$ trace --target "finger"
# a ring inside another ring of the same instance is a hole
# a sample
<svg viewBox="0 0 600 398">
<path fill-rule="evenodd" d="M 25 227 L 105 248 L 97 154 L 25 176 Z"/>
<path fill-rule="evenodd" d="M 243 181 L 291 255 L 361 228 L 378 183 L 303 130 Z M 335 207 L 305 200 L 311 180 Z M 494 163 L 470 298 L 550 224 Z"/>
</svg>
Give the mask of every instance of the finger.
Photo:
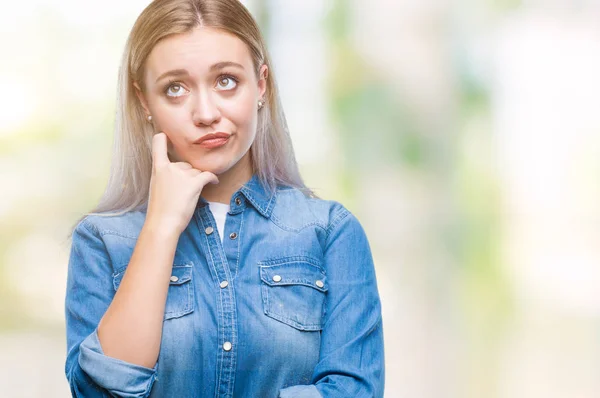
<svg viewBox="0 0 600 398">
<path fill-rule="evenodd" d="M 206 171 L 200 173 L 194 177 L 194 180 L 203 186 L 204 186 L 210 183 L 214 184 L 218 184 L 220 182 L 219 181 L 216 175 L 210 172 Z"/>
<path fill-rule="evenodd" d="M 177 162 L 173 164 L 180 169 L 185 170 L 192 169 L 193 167 L 192 165 L 186 162 Z"/>
<path fill-rule="evenodd" d="M 152 143 L 152 153 L 153 163 L 157 166 L 161 166 L 170 163 L 167 153 L 167 137 L 165 133 L 159 132 L 153 136 Z"/>
</svg>

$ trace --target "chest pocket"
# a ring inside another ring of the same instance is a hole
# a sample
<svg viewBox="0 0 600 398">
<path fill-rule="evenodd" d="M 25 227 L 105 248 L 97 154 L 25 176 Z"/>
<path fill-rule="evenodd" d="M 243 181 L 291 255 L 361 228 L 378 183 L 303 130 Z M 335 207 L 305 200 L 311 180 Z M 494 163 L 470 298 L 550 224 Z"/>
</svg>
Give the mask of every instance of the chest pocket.
<svg viewBox="0 0 600 398">
<path fill-rule="evenodd" d="M 326 296 L 328 285 L 326 274 L 318 261 L 308 257 L 289 257 L 259 263 L 262 292 L 263 307 L 265 315 L 300 330 L 307 331 L 317 331 L 322 330 Z"/>
<path fill-rule="evenodd" d="M 181 265 L 173 265 L 171 273 L 165 309 L 164 320 L 180 317 L 189 314 L 194 311 L 194 286 L 192 282 L 192 264 L 188 263 Z M 115 291 L 118 289 L 126 269 L 125 267 L 113 274 L 113 283 Z"/>
</svg>

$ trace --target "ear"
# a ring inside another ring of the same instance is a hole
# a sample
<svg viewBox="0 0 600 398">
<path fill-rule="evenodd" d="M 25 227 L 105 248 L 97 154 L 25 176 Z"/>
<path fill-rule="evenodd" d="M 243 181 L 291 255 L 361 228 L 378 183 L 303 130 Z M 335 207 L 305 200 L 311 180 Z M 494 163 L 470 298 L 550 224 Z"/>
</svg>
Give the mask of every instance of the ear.
<svg viewBox="0 0 600 398">
<path fill-rule="evenodd" d="M 133 83 L 135 89 L 136 95 L 138 98 L 143 108 L 147 115 L 150 115 L 151 113 L 149 109 L 147 101 L 140 87 L 137 82 Z"/>
<path fill-rule="evenodd" d="M 268 68 L 266 64 L 263 64 L 260 69 L 259 74 L 258 89 L 259 87 L 259 98 L 264 98 L 264 95 L 266 91 L 267 85 L 268 72 L 269 72 Z"/>
</svg>

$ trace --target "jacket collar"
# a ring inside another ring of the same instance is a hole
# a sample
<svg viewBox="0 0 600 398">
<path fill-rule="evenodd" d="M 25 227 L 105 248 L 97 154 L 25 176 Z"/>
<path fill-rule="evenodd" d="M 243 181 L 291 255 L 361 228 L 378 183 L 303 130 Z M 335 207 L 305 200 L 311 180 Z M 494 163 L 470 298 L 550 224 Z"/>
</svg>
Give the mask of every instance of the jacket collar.
<svg viewBox="0 0 600 398">
<path fill-rule="evenodd" d="M 276 201 L 276 192 L 270 193 L 267 187 L 262 184 L 257 174 L 253 174 L 253 177 L 245 184 L 239 190 L 256 209 L 260 213 L 266 218 L 270 218 Z M 236 195 L 234 194 L 231 201 L 235 200 Z"/>
<path fill-rule="evenodd" d="M 271 194 L 268 189 L 261 182 L 256 172 L 241 188 L 232 195 L 230 203 L 230 208 L 240 207 L 235 203 L 235 199 L 242 195 L 246 198 L 249 203 L 262 215 L 267 218 L 270 218 L 276 201 L 276 192 Z M 207 205 L 209 203 L 200 195 L 199 202 L 199 206 Z"/>
</svg>

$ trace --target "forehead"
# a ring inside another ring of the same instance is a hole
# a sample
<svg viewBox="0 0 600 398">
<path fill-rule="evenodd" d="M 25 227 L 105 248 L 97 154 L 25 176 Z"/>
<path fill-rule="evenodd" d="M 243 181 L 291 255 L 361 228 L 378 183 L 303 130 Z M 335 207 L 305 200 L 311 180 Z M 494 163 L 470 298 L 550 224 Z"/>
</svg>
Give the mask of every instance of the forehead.
<svg viewBox="0 0 600 398">
<path fill-rule="evenodd" d="M 158 76 L 167 71 L 175 69 L 187 69 L 192 73 L 208 73 L 210 66 L 219 62 L 229 61 L 242 64 L 247 71 L 252 71 L 252 60 L 247 45 L 234 35 L 219 29 L 203 27 L 198 27 L 187 33 L 174 35 L 164 38 L 155 45 L 146 62 L 146 74 L 152 83 Z"/>
</svg>

